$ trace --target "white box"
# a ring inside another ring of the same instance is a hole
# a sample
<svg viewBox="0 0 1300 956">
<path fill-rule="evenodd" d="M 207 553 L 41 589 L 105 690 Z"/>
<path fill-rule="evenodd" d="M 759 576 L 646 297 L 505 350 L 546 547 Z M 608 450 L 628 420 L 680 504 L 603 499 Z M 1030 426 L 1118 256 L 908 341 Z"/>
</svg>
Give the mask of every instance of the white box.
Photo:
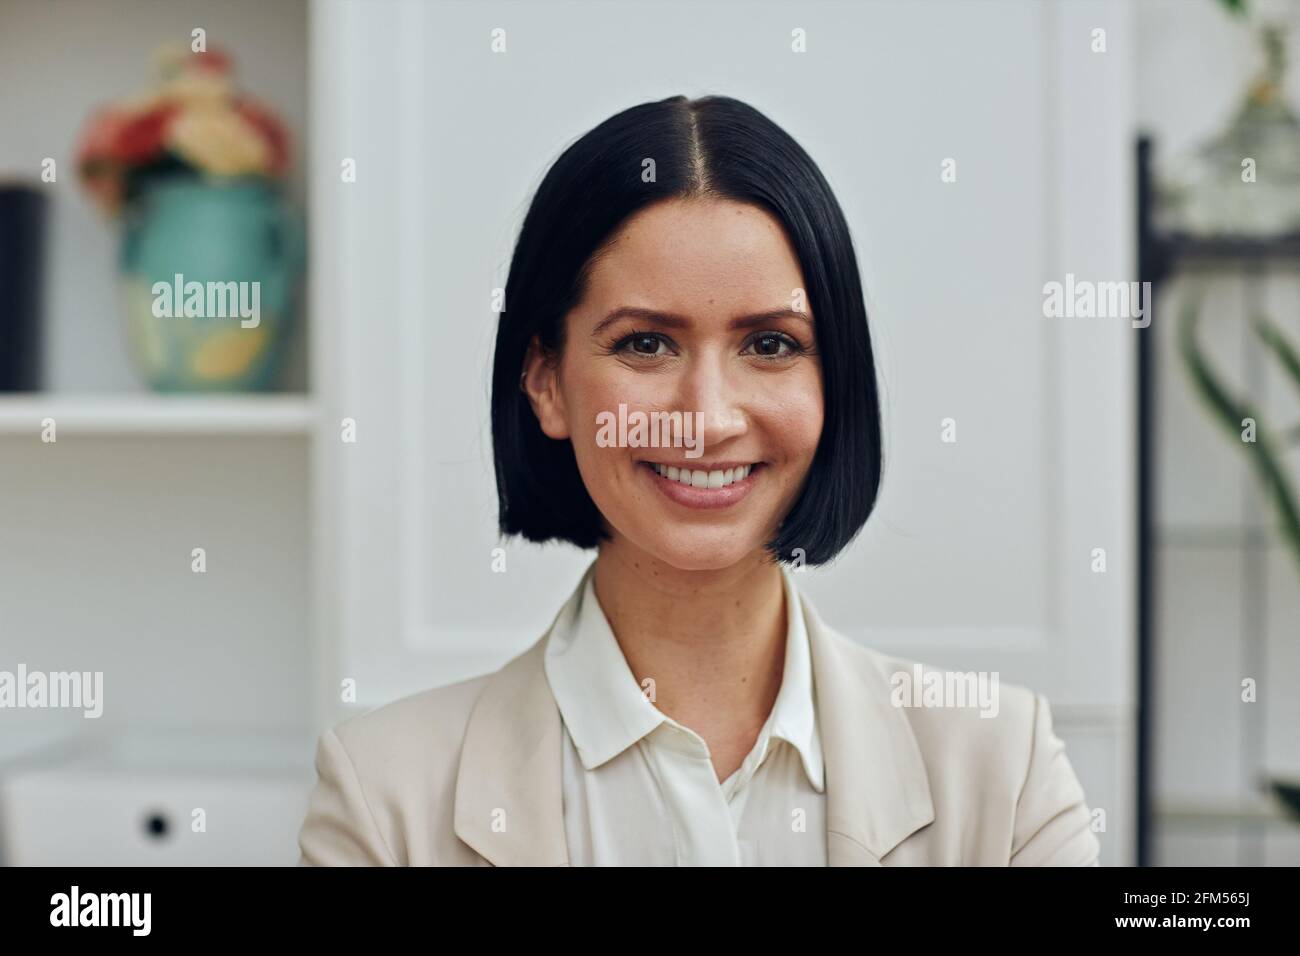
<svg viewBox="0 0 1300 956">
<path fill-rule="evenodd" d="M 292 865 L 298 861 L 297 835 L 315 779 L 313 760 L 315 741 L 305 736 L 237 734 L 133 732 L 113 735 L 85 735 L 28 754 L 0 769 L 0 861 L 9 866 Z"/>
</svg>

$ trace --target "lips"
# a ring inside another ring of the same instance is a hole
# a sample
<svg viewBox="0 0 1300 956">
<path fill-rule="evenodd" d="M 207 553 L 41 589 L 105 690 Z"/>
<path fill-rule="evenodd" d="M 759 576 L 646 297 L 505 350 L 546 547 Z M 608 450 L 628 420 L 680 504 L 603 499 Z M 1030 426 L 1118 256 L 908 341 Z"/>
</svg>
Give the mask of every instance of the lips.
<svg viewBox="0 0 1300 956">
<path fill-rule="evenodd" d="M 649 479 L 661 493 L 675 503 L 691 508 L 712 509 L 732 507 L 742 500 L 762 475 L 762 463 L 717 463 L 720 467 L 695 469 L 650 462 L 640 462 Z"/>
</svg>

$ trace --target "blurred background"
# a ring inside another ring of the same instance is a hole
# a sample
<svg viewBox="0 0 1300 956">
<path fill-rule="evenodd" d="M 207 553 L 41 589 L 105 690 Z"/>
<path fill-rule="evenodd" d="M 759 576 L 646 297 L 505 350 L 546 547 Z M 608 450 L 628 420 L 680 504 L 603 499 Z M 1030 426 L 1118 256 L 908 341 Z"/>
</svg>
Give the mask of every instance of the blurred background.
<svg viewBox="0 0 1300 956">
<path fill-rule="evenodd" d="M 1211 0 L 796 3 L 482 3 L 403 0 L 58 0 L 0 0 L 0 862 L 7 864 L 293 864 L 320 731 L 397 696 L 493 670 L 541 636 L 591 555 L 497 540 L 487 404 L 495 299 L 531 192 L 563 146 L 616 111 L 646 100 L 721 92 L 750 102 L 796 136 L 822 168 L 848 216 L 862 267 L 885 402 L 887 472 L 878 513 L 841 561 L 798 579 L 825 619 L 863 644 L 950 668 L 988 671 L 1045 693 L 1094 812 L 1104 865 L 1300 865 L 1300 236 L 1300 2 Z M 1048 284 L 1151 283 L 1126 312 L 1047 309 Z M 76 706 L 25 694 L 32 675 L 61 675 L 86 696 Z"/>
</svg>

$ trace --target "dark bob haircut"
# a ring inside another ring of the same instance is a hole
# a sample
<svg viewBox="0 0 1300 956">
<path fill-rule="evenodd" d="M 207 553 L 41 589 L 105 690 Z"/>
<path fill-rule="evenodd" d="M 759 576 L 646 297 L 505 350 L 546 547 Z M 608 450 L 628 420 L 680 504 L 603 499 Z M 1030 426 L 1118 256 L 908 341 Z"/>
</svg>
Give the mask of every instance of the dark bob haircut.
<svg viewBox="0 0 1300 956">
<path fill-rule="evenodd" d="M 607 536 L 604 520 L 584 487 L 571 443 L 546 437 L 520 384 L 528 347 L 535 334 L 547 351 L 557 355 L 563 344 L 565 315 L 583 298 L 588 269 L 628 217 L 653 204 L 673 198 L 716 197 L 754 205 L 768 211 L 782 224 L 797 255 L 813 315 L 823 376 L 824 422 L 819 445 L 801 493 L 767 547 L 777 560 L 817 565 L 833 559 L 860 531 L 876 502 L 883 463 L 879 399 L 861 280 L 847 223 L 831 189 L 813 160 L 786 132 L 753 107 L 732 98 L 714 96 L 693 100 L 679 96 L 631 107 L 606 120 L 568 147 L 546 173 L 527 212 L 513 255 L 495 345 L 491 414 L 501 533 L 537 542 L 560 540 L 591 549 Z M 643 182 L 643 161 L 653 157 L 656 182 Z"/>
</svg>

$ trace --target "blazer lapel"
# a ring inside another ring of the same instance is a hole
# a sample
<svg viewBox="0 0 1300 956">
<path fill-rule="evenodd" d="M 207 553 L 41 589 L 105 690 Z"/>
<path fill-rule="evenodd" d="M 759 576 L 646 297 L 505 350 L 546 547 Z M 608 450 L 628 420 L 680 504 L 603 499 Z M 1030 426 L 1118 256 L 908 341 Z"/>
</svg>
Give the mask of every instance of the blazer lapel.
<svg viewBox="0 0 1300 956">
<path fill-rule="evenodd" d="M 810 643 L 818 717 L 825 762 L 829 866 L 873 866 L 907 837 L 936 819 L 927 774 L 918 744 L 903 709 L 892 706 L 890 677 L 880 657 L 827 627 L 801 591 L 800 596 Z"/>
<path fill-rule="evenodd" d="M 562 721 L 544 673 L 543 659 L 548 633 L 496 673 L 486 684 L 471 713 L 464 737 L 456 784 L 453 827 L 457 836 L 494 866 L 560 866 L 569 864 L 562 813 L 561 745 Z"/>
<path fill-rule="evenodd" d="M 935 815 L 925 765 L 905 713 L 890 703 L 890 678 L 881 658 L 827 627 L 802 591 L 800 595 L 810 645 L 820 733 L 825 763 L 828 860 L 830 866 L 874 866 L 908 836 L 934 821 Z M 575 592 L 542 638 L 491 677 L 473 708 L 464 737 L 455 791 L 454 828 L 456 835 L 491 864 L 502 866 L 569 866 L 563 819 L 561 766 L 562 722 L 542 666 L 547 639 L 562 614 L 571 613 L 579 593 Z"/>
</svg>

